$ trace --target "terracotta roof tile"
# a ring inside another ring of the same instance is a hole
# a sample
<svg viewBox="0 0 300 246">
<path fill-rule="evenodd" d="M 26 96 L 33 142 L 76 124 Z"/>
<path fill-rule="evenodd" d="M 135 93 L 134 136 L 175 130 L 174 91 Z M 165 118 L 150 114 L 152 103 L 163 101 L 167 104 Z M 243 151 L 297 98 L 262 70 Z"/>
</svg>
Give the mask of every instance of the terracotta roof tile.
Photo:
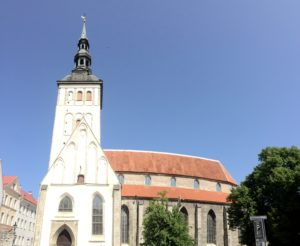
<svg viewBox="0 0 300 246">
<path fill-rule="evenodd" d="M 35 199 L 32 194 L 25 191 L 21 191 L 21 195 L 23 199 L 33 204 L 33 205 L 37 205 L 37 201 Z"/>
<path fill-rule="evenodd" d="M 157 173 L 162 174 L 183 176 L 196 177 L 225 182 L 235 185 L 237 184 L 236 182 L 226 170 L 220 162 L 216 160 L 213 160 L 197 157 L 166 153 L 138 151 L 112 150 L 104 150 L 105 153 L 113 169 L 117 172 L 147 173 Z"/>
<path fill-rule="evenodd" d="M 162 191 L 167 191 L 166 197 L 170 199 L 177 199 L 180 197 L 181 200 L 194 201 L 208 202 L 219 203 L 228 203 L 226 199 L 229 194 L 221 192 L 216 192 L 201 190 L 196 190 L 183 188 L 171 187 L 146 186 L 143 185 L 122 185 L 121 193 L 122 197 L 129 197 L 152 198 L 157 198 L 159 197 L 158 193 Z"/>
<path fill-rule="evenodd" d="M 18 176 L 3 176 L 3 182 L 2 180 L 3 184 L 3 185 L 7 185 L 13 182 L 17 177 Z"/>
</svg>

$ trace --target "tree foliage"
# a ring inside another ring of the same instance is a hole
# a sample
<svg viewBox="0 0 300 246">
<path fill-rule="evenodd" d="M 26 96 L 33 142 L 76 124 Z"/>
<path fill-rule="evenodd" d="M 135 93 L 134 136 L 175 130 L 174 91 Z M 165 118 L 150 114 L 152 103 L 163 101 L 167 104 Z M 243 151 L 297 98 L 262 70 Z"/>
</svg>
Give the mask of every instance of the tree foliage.
<svg viewBox="0 0 300 246">
<path fill-rule="evenodd" d="M 296 147 L 287 148 L 269 147 L 262 150 L 259 156 L 260 164 L 255 167 L 253 172 L 247 176 L 244 182 L 238 187 L 233 189 L 228 199 L 231 203 L 230 207 L 228 211 L 229 215 L 229 223 L 232 228 L 240 228 L 241 232 L 241 238 L 243 243 L 249 245 L 254 245 L 254 235 L 252 223 L 249 221 L 250 216 L 263 215 L 267 215 L 266 227 L 268 240 L 271 246 L 300 245 L 300 154 L 300 150 Z"/>
<path fill-rule="evenodd" d="M 170 210 L 168 210 L 167 203 L 168 201 L 165 197 L 166 192 L 162 192 L 160 200 L 151 201 L 149 207 L 147 207 L 143 223 L 144 227 L 143 233 L 144 241 L 143 245 L 148 246 L 193 246 L 194 242 L 188 233 L 188 226 L 185 220 L 183 215 L 177 206 L 175 206 Z"/>
</svg>

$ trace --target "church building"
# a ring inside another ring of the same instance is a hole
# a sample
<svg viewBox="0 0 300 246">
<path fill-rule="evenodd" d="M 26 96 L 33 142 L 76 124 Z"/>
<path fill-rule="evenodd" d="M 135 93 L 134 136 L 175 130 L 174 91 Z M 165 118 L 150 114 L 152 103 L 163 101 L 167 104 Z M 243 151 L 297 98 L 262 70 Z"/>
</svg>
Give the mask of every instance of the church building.
<svg viewBox="0 0 300 246">
<path fill-rule="evenodd" d="M 143 218 L 145 210 L 151 201 L 159 196 L 159 192 L 166 190 L 170 208 L 175 205 L 179 206 L 188 223 L 190 235 L 195 239 L 195 245 L 239 246 L 237 231 L 232 231 L 228 226 L 226 209 L 228 205 L 226 199 L 232 187 L 237 185 L 235 181 L 219 161 L 192 156 L 158 152 L 126 150 L 103 150 L 101 143 L 101 114 L 103 95 L 103 81 L 94 75 L 91 70 L 92 61 L 89 51 L 90 46 L 86 31 L 86 21 L 83 17 L 83 28 L 78 44 L 78 50 L 74 58 L 75 67 L 70 74 L 57 81 L 58 91 L 49 164 L 48 170 L 41 183 L 37 212 L 34 246 L 137 246 L 142 244 Z"/>
</svg>

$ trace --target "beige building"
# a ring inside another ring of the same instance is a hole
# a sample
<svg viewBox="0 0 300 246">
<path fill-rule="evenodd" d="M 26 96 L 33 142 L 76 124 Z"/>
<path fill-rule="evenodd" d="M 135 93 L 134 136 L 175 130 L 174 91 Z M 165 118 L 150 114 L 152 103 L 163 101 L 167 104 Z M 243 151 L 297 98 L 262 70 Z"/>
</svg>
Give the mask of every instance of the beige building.
<svg viewBox="0 0 300 246">
<path fill-rule="evenodd" d="M 151 200 L 158 197 L 159 191 L 167 191 L 170 209 L 173 205 L 179 206 L 188 223 L 190 235 L 194 238 L 197 245 L 235 246 L 239 245 L 236 231 L 232 231 L 228 228 L 226 207 L 228 206 L 226 199 L 232 186 L 236 186 L 236 182 L 230 175 L 219 161 L 198 157 L 166 153 L 124 150 L 103 150 L 101 144 L 100 124 L 103 94 L 103 81 L 92 74 L 91 67 L 92 60 L 89 51 L 89 43 L 86 32 L 85 17 L 83 28 L 78 44 L 78 50 L 74 58 L 75 66 L 71 73 L 58 82 L 58 92 L 57 101 L 48 171 L 41 183 L 37 213 L 34 246 L 93 246 L 118 246 L 122 245 L 139 246 L 143 241 L 142 234 L 143 228 L 142 224 L 145 210 Z"/>
</svg>

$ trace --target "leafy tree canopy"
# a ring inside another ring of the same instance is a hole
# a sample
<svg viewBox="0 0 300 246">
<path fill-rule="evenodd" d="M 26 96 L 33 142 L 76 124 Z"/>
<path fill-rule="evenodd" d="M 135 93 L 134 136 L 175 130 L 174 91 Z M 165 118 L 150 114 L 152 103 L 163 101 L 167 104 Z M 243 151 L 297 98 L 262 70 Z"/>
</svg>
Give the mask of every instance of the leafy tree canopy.
<svg viewBox="0 0 300 246">
<path fill-rule="evenodd" d="M 267 215 L 266 227 L 268 240 L 271 246 L 300 245 L 300 150 L 296 147 L 287 148 L 269 147 L 262 150 L 259 156 L 260 164 L 256 166 L 252 172 L 239 187 L 233 189 L 228 199 L 231 203 L 230 207 L 228 211 L 229 215 L 229 223 L 232 228 L 240 228 L 242 236 L 242 243 L 249 245 L 254 245 L 254 235 L 252 223 L 249 221 L 250 216 L 263 215 Z"/>
<path fill-rule="evenodd" d="M 177 206 L 175 206 L 169 211 L 167 204 L 168 201 L 165 196 L 166 192 L 160 192 L 161 197 L 159 200 L 151 201 L 150 205 L 151 206 L 147 207 L 143 223 L 144 227 L 143 233 L 144 241 L 143 245 L 148 246 L 193 246 L 194 242 L 188 233 L 188 226 L 185 220 L 183 215 Z"/>
</svg>

